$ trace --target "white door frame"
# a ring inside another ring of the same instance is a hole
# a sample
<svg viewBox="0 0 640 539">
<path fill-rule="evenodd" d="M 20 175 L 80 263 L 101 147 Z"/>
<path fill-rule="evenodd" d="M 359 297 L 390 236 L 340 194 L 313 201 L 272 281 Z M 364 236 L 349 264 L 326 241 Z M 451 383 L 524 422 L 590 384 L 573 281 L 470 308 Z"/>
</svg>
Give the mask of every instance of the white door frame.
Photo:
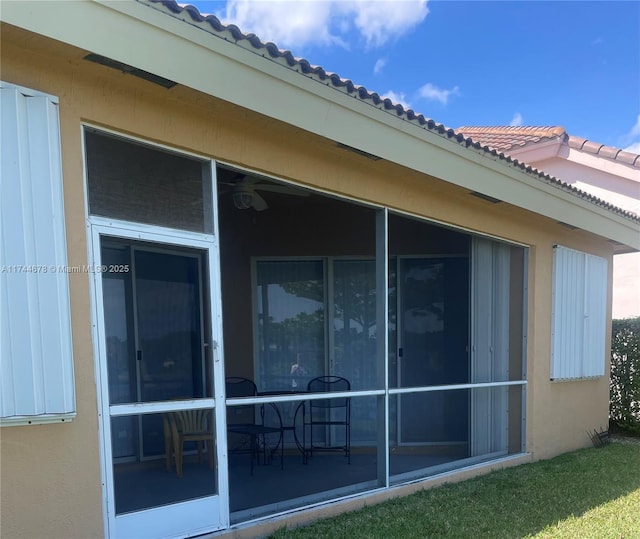
<svg viewBox="0 0 640 539">
<path fill-rule="evenodd" d="M 215 236 L 92 216 L 86 221 L 89 241 L 89 270 L 91 274 L 92 326 L 98 395 L 103 501 L 106 537 L 131 537 L 136 539 L 185 537 L 225 528 L 229 526 L 229 504 L 225 407 L 224 394 L 224 367 L 222 359 L 222 324 L 220 286 L 219 243 Z M 209 287 L 210 323 L 214 396 L 210 398 L 165 402 L 155 402 L 109 406 L 101 267 L 101 236 L 105 236 L 198 249 L 204 252 L 207 259 Z M 208 408 L 214 409 L 216 430 L 215 439 L 217 470 L 217 495 L 115 516 L 114 485 L 111 445 L 111 418 L 121 415 L 159 413 L 180 409 Z"/>
</svg>

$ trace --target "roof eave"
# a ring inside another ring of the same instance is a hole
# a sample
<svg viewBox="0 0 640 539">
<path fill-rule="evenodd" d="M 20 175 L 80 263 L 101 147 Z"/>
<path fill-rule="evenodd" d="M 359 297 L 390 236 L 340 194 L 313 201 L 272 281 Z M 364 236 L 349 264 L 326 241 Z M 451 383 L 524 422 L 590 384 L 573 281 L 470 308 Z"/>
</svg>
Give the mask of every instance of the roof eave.
<svg viewBox="0 0 640 539">
<path fill-rule="evenodd" d="M 473 191 L 479 192 L 640 250 L 640 224 L 632 219 L 615 213 L 561 187 L 559 182 L 546 181 L 524 171 L 517 162 L 508 163 L 502 154 L 487 152 L 455 137 L 455 133 L 437 133 L 331 86 L 330 81 L 323 83 L 270 58 L 265 50 L 262 55 L 171 15 L 161 9 L 142 2 L 106 2 L 96 0 L 81 2 L 37 2 L 37 10 L 32 2 L 9 2 L 2 8 L 1 19 L 11 24 L 94 53 L 109 57 L 262 114 Z M 137 47 L 131 47 L 128 39 L 113 39 L 114 35 L 139 37 Z M 270 96 L 269 100 L 255 99 L 255 88 L 260 88 L 261 94 Z"/>
<path fill-rule="evenodd" d="M 590 168 L 604 171 L 608 173 L 640 184 L 640 167 L 586 151 L 579 149 L 567 146 L 566 157 L 567 161 Z"/>
<path fill-rule="evenodd" d="M 524 146 L 510 149 L 507 152 L 511 157 L 520 161 L 530 164 L 534 164 L 541 161 L 554 158 L 559 154 L 560 150 L 565 144 L 562 139 L 558 138 L 535 143 L 531 143 Z"/>
</svg>

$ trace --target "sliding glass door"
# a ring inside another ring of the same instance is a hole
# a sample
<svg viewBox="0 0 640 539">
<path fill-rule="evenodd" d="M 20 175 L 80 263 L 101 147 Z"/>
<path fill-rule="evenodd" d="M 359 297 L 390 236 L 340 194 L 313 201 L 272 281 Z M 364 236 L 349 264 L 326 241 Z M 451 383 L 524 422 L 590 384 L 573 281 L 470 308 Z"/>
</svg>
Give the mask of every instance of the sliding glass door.
<svg viewBox="0 0 640 539">
<path fill-rule="evenodd" d="M 398 262 L 398 305 L 399 321 L 398 344 L 398 385 L 403 388 L 463 384 L 469 381 L 468 342 L 469 334 L 468 257 L 436 257 L 400 258 Z M 398 400 L 399 426 L 399 444 L 466 443 L 468 436 L 468 408 L 466 392 L 440 392 L 425 393 L 410 393 L 401 395 Z"/>
<path fill-rule="evenodd" d="M 256 381 L 260 390 L 268 391 L 306 389 L 307 382 L 313 377 L 331 375 L 347 378 L 353 390 L 363 390 L 377 387 L 375 366 L 377 329 L 376 316 L 376 277 L 374 260 L 327 258 L 312 260 L 256 260 L 256 308 L 257 312 Z"/>
</svg>

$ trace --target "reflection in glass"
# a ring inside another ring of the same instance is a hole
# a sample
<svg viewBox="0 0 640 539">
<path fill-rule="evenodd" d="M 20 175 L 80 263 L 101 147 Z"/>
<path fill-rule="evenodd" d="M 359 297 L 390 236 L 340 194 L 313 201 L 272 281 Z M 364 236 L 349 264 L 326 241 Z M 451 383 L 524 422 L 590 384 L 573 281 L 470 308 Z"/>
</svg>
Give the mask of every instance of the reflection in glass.
<svg viewBox="0 0 640 539">
<path fill-rule="evenodd" d="M 258 339 L 258 360 L 256 380 L 259 391 L 291 390 L 305 390 L 309 379 L 324 373 L 324 360 L 325 354 L 324 339 L 325 297 L 322 261 L 259 261 L 257 265 Z"/>
<path fill-rule="evenodd" d="M 350 382 L 352 390 L 361 390 L 374 389 L 381 386 L 382 380 L 378 381 L 379 370 L 376 361 L 377 346 L 376 285 L 375 260 L 362 260 L 334 259 L 333 264 L 333 355 L 331 363 L 331 374 L 345 378 Z M 355 446 L 376 442 L 367 436 L 371 431 L 371 425 L 375 420 L 375 411 L 365 405 L 366 401 L 357 399 L 351 403 L 351 414 L 356 419 L 351 430 L 351 441 Z M 326 443 L 342 443 L 342 432 L 333 428 L 328 434 L 332 439 Z"/>
<path fill-rule="evenodd" d="M 332 374 L 347 378 L 354 390 L 377 388 L 376 379 L 376 280 L 374 260 L 344 260 L 336 259 L 333 264 L 334 355 Z"/>
</svg>

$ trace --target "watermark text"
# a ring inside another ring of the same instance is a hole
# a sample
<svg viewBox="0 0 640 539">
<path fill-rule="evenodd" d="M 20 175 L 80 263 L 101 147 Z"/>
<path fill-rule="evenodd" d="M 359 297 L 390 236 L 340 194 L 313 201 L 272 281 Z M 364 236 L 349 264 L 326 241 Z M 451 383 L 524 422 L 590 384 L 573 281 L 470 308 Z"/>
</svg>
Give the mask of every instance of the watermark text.
<svg viewBox="0 0 640 539">
<path fill-rule="evenodd" d="M 19 264 L 10 264 L 0 266 L 0 273 L 63 273 L 67 274 L 74 273 L 128 273 L 131 267 L 127 264 L 95 265 L 80 265 L 76 266 L 62 265 Z"/>
</svg>

